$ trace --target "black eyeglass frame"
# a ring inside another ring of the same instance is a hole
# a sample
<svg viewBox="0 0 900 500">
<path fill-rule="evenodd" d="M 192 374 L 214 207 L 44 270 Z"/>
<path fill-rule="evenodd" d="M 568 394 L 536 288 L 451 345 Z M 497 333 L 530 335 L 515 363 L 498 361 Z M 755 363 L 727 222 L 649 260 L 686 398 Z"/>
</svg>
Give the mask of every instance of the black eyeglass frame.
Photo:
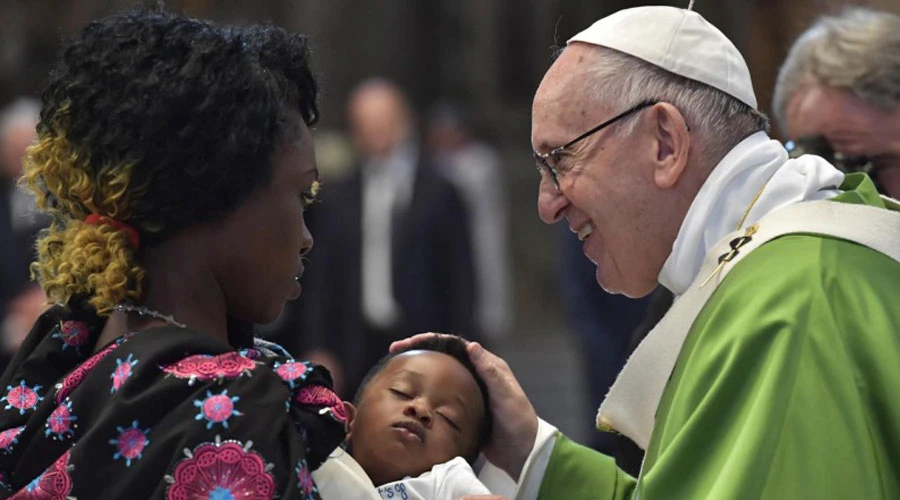
<svg viewBox="0 0 900 500">
<path fill-rule="evenodd" d="M 643 101 L 623 112 L 591 129 L 572 140 L 561 146 L 557 147 L 546 153 L 539 153 L 533 150 L 533 155 L 536 162 L 536 166 L 539 172 L 548 176 L 556 189 L 559 190 L 559 173 L 555 166 L 551 165 L 549 159 L 557 156 L 566 149 L 605 128 L 624 118 L 645 108 L 659 103 L 661 101 L 654 99 L 650 99 Z"/>
</svg>

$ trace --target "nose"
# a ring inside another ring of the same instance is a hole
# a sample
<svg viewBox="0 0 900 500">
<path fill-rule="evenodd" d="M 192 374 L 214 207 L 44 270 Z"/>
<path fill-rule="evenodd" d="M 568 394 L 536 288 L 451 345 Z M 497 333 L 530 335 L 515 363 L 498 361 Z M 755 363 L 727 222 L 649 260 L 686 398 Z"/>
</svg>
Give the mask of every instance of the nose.
<svg viewBox="0 0 900 500">
<path fill-rule="evenodd" d="M 415 419 L 427 428 L 430 427 L 433 419 L 431 412 L 427 405 L 419 398 L 409 401 L 404 410 L 404 416 Z"/>
<path fill-rule="evenodd" d="M 310 232 L 306 224 L 303 224 L 302 237 L 300 255 L 304 256 L 310 252 L 313 247 L 314 241 L 313 237 Z"/>
<path fill-rule="evenodd" d="M 563 213 L 566 207 L 570 204 L 563 194 L 553 185 L 552 181 L 544 176 L 541 180 L 539 185 L 538 200 L 538 209 L 539 215 L 542 221 L 547 224 L 553 224 L 563 218 Z"/>
</svg>

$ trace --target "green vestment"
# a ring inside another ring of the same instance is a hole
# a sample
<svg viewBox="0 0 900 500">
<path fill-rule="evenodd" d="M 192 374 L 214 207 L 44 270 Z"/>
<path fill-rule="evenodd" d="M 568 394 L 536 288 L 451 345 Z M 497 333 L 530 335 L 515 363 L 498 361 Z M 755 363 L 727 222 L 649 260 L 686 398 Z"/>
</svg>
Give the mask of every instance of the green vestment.
<svg viewBox="0 0 900 500">
<path fill-rule="evenodd" d="M 835 238 L 807 235 L 786 235 L 766 243 L 737 263 L 710 298 L 690 329 L 661 400 L 639 482 L 617 469 L 613 460 L 558 436 L 540 491 L 539 499 L 722 499 L 790 498 L 797 499 L 900 499 L 900 263 L 867 247 Z M 835 201 L 885 207 L 868 177 L 851 174 Z"/>
</svg>

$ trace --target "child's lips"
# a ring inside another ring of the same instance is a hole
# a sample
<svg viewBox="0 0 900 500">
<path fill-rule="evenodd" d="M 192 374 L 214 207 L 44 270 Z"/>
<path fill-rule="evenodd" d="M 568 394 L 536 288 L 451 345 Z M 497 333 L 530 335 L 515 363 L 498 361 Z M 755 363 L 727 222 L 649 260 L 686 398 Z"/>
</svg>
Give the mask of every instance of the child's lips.
<svg viewBox="0 0 900 500">
<path fill-rule="evenodd" d="M 401 421 L 391 426 L 405 437 L 418 440 L 420 442 L 424 443 L 425 439 L 425 435 L 424 428 L 418 423 L 414 421 Z"/>
</svg>

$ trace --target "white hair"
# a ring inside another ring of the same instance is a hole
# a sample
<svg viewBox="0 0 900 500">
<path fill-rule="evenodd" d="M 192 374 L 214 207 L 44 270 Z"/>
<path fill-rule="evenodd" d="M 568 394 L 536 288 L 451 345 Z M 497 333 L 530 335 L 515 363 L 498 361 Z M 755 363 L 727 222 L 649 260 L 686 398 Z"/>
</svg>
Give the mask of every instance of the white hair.
<svg viewBox="0 0 900 500">
<path fill-rule="evenodd" d="M 791 48 L 779 72 L 775 87 L 773 109 L 780 126 L 785 130 L 787 106 L 794 95 L 808 85 L 815 84 L 846 89 L 870 105 L 889 112 L 900 105 L 900 15 L 860 8 L 847 8 L 837 15 L 821 17 L 800 36 Z"/>
<path fill-rule="evenodd" d="M 743 139 L 755 132 L 768 130 L 768 120 L 765 115 L 734 97 L 710 86 L 672 73 L 633 56 L 605 47 L 593 46 L 598 55 L 585 76 L 588 80 L 587 91 L 593 98 L 609 107 L 609 103 L 620 103 L 623 112 L 628 107 L 649 99 L 670 103 L 681 112 L 691 132 L 699 137 L 703 150 L 702 160 L 712 168 L 731 149 Z M 632 133 L 635 123 L 634 116 L 617 125 L 620 132 Z"/>
<path fill-rule="evenodd" d="M 0 110 L 0 139 L 5 138 L 10 130 L 17 126 L 26 126 L 33 129 L 38 123 L 41 106 L 38 100 L 28 97 L 20 97 Z"/>
</svg>

